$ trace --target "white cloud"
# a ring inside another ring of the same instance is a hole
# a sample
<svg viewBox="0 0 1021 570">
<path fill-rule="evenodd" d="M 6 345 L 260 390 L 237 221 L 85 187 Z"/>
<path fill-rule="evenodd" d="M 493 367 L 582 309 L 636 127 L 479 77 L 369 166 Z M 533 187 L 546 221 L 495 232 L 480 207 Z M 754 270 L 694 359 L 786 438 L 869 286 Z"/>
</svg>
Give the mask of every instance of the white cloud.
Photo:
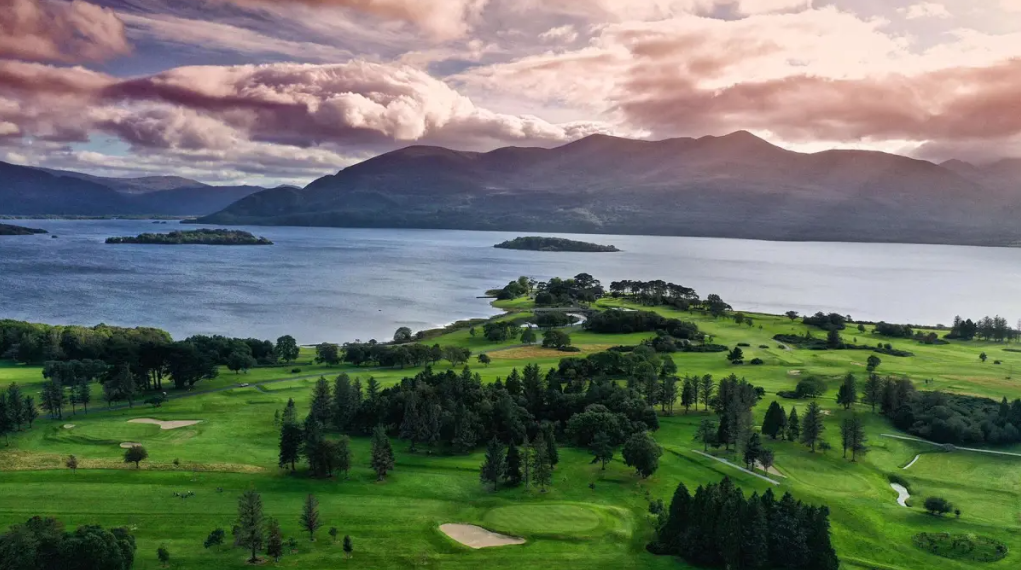
<svg viewBox="0 0 1021 570">
<path fill-rule="evenodd" d="M 942 4 L 931 2 L 923 2 L 906 7 L 898 9 L 897 12 L 909 20 L 923 19 L 927 18 L 944 19 L 948 19 L 953 17 L 950 11 Z"/>
<path fill-rule="evenodd" d="M 539 35 L 540 40 L 551 43 L 573 43 L 578 37 L 578 33 L 573 25 L 564 25 L 562 26 L 554 27 Z"/>
</svg>

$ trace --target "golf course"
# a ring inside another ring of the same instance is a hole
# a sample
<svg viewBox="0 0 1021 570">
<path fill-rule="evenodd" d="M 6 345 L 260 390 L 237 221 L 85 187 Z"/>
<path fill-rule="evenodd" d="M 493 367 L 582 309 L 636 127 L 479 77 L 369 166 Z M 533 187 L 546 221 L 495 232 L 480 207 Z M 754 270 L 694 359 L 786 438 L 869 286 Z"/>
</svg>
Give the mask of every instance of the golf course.
<svg viewBox="0 0 1021 570">
<path fill-rule="evenodd" d="M 848 374 L 855 375 L 859 392 L 871 374 L 909 382 L 918 390 L 1011 401 L 1021 397 L 1021 343 L 974 339 L 927 343 L 917 339 L 933 333 L 942 340 L 951 330 L 915 326 L 923 335 L 896 339 L 875 332 L 875 324 L 850 321 L 838 332 L 847 349 L 807 348 L 774 337 L 826 339 L 828 332 L 792 316 L 705 310 L 647 303 L 608 293 L 580 307 L 590 319 L 601 312 L 647 312 L 697 325 L 706 345 L 721 345 L 728 351 L 671 351 L 677 378 L 737 375 L 763 392 L 750 411 L 757 434 L 773 401 L 804 418 L 810 402 L 819 405 L 825 430 L 815 446 L 761 434 L 761 443 L 773 453 L 772 469 L 749 469 L 732 445 L 714 446 L 695 437 L 705 419 L 715 419 L 712 405 L 682 405 L 679 388 L 674 402 L 655 402 L 659 426 L 649 432 L 663 452 L 654 473 L 643 478 L 616 453 L 604 468 L 589 451 L 558 435 L 559 458 L 547 488 L 482 484 L 479 471 L 486 458 L 486 440 L 466 454 L 431 445 L 412 450 L 399 425 L 387 426 L 396 461 L 382 481 L 370 464 L 373 445 L 368 435 L 350 433 L 351 469 L 313 478 L 301 460 L 295 471 L 280 467 L 281 412 L 292 399 L 301 421 L 309 411 L 317 381 L 345 374 L 364 385 L 373 377 L 381 390 L 398 387 L 427 367 L 323 362 L 316 347 L 302 346 L 294 361 L 232 370 L 221 364 L 217 375 L 180 390 L 165 383 L 165 399 L 102 402 L 98 389 L 87 409 L 66 407 L 57 419 L 41 409 L 31 428 L 12 430 L 0 445 L 0 530 L 38 516 L 58 518 L 69 529 L 88 524 L 127 528 L 137 540 L 133 568 L 221 569 L 250 567 L 247 549 L 232 547 L 230 533 L 238 515 L 238 496 L 253 489 L 261 495 L 264 514 L 278 520 L 287 546 L 278 560 L 263 556 L 260 566 L 303 569 L 374 568 L 650 568 L 695 568 L 679 557 L 653 554 L 646 547 L 656 539 L 658 521 L 649 503 L 669 502 L 680 482 L 692 490 L 727 477 L 745 493 L 788 493 L 806 504 L 828 506 L 831 540 L 842 568 L 892 570 L 1016 568 L 1021 564 L 1021 444 L 936 445 L 902 428 L 859 395 L 851 404 L 838 403 L 838 393 Z M 400 346 L 418 343 L 471 350 L 466 364 L 442 358 L 428 367 L 436 372 L 469 370 L 489 386 L 534 363 L 544 374 L 567 357 L 581 359 L 619 347 L 636 347 L 657 337 L 657 332 L 602 333 L 580 322 L 544 329 L 532 343 L 519 338 L 520 322 L 541 316 L 532 291 L 492 302 L 505 314 L 401 340 Z M 44 384 L 43 365 L 0 359 L 0 390 L 15 384 L 40 403 Z M 841 424 L 852 415 L 863 422 L 867 442 L 854 462 L 842 449 Z M 307 495 L 316 496 L 321 526 L 312 541 L 299 522 Z M 931 515 L 924 504 L 929 497 L 946 498 L 960 514 Z M 822 391 L 807 397 L 782 397 L 808 378 L 819 379 Z M 554 329 L 569 337 L 570 352 L 541 346 Z M 483 327 L 503 322 L 516 330 L 505 340 L 492 340 Z M 137 463 L 125 462 L 125 449 L 143 446 L 148 457 Z M 203 546 L 214 529 L 225 529 L 228 539 L 221 545 Z M 864 349 L 887 343 L 911 356 L 896 356 Z M 327 440 L 343 437 L 337 430 L 325 430 Z M 342 537 L 349 537 L 352 550 L 345 553 Z M 623 387 L 628 377 L 611 379 Z"/>
</svg>

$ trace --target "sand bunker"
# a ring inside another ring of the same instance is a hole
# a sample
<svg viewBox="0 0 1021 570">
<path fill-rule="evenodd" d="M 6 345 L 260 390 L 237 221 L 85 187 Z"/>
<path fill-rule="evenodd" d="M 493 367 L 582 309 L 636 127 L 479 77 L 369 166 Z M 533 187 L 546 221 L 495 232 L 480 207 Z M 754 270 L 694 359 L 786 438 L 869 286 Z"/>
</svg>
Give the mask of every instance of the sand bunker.
<svg viewBox="0 0 1021 570">
<path fill-rule="evenodd" d="M 444 524 L 439 527 L 442 532 L 453 539 L 474 549 L 512 545 L 525 544 L 525 539 L 499 534 L 474 525 L 462 524 Z"/>
<path fill-rule="evenodd" d="M 131 448 L 137 446 L 141 446 L 141 444 L 136 442 L 122 442 L 121 444 L 120 442 L 120 447 L 126 449 Z"/>
<path fill-rule="evenodd" d="M 75 424 L 64 424 L 63 427 L 63 429 L 71 429 L 75 427 Z"/>
<path fill-rule="evenodd" d="M 901 485 L 894 483 L 889 484 L 898 494 L 897 502 L 900 506 L 904 507 L 908 507 L 907 500 L 911 497 L 907 489 Z"/>
<path fill-rule="evenodd" d="M 800 370 L 789 370 L 787 375 L 794 376 L 801 376 L 802 371 Z"/>
<path fill-rule="evenodd" d="M 161 430 L 170 430 L 193 425 L 200 423 L 202 420 L 188 420 L 164 421 L 147 418 L 140 418 L 136 419 L 128 420 L 128 423 L 137 423 L 144 424 L 159 425 Z"/>
<path fill-rule="evenodd" d="M 774 466 L 770 466 L 770 468 L 766 472 L 772 475 L 784 478 L 787 477 L 777 470 Z M 757 460 L 755 460 L 754 465 L 756 469 L 763 470 L 763 464 Z"/>
</svg>

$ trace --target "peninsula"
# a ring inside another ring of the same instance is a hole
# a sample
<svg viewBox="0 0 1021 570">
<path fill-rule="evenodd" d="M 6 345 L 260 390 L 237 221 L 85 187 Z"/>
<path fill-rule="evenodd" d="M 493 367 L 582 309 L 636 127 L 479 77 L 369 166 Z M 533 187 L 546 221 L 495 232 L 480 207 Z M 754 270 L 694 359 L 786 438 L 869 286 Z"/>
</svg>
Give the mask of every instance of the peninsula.
<svg viewBox="0 0 1021 570">
<path fill-rule="evenodd" d="M 44 234 L 49 233 L 45 230 L 25 227 L 7 224 L 0 224 L 0 236 L 19 235 L 23 235 Z"/>
<path fill-rule="evenodd" d="M 620 250 L 612 245 L 603 245 L 561 238 L 530 236 L 528 237 L 520 237 L 497 244 L 494 248 L 552 252 L 619 252 Z"/>
<path fill-rule="evenodd" d="M 144 233 L 134 237 L 111 237 L 106 240 L 106 244 L 141 244 L 164 245 L 273 245 L 273 242 L 266 238 L 256 236 L 248 231 L 220 229 L 197 229 L 199 230 L 175 231 L 168 233 Z"/>
</svg>

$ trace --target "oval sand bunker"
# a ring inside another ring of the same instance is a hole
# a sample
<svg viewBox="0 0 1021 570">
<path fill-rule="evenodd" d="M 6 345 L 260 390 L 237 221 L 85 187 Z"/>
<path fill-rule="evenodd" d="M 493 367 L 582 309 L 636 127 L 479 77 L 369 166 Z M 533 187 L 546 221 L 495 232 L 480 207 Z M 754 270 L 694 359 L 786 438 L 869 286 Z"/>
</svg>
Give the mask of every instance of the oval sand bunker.
<svg viewBox="0 0 1021 570">
<path fill-rule="evenodd" d="M 144 424 L 159 425 L 161 430 L 170 430 L 193 425 L 200 423 L 202 420 L 188 420 L 164 421 L 148 418 L 138 418 L 136 419 L 128 420 L 128 423 L 135 423 Z"/>
<path fill-rule="evenodd" d="M 495 533 L 478 526 L 465 524 L 444 524 L 439 527 L 443 533 L 462 544 L 474 549 L 512 545 L 525 544 L 525 539 Z"/>
<path fill-rule="evenodd" d="M 136 442 L 122 442 L 121 444 L 120 442 L 120 447 L 126 449 L 131 448 L 137 446 L 141 446 L 141 444 Z"/>
</svg>

